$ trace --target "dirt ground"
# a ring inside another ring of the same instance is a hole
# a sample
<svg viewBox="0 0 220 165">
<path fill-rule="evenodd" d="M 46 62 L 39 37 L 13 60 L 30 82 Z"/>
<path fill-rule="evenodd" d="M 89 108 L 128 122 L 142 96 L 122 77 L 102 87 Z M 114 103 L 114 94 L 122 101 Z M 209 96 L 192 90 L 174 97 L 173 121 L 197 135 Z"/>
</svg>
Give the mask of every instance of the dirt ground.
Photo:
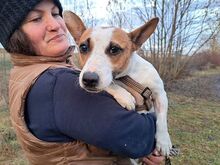
<svg viewBox="0 0 220 165">
<path fill-rule="evenodd" d="M 173 93 L 183 95 L 190 97 L 197 98 L 201 98 L 205 99 L 209 101 L 214 101 L 219 102 L 220 100 L 220 69 L 218 73 L 218 70 L 215 74 L 195 76 L 184 79 L 178 80 L 168 84 L 167 86 L 167 90 Z"/>
</svg>

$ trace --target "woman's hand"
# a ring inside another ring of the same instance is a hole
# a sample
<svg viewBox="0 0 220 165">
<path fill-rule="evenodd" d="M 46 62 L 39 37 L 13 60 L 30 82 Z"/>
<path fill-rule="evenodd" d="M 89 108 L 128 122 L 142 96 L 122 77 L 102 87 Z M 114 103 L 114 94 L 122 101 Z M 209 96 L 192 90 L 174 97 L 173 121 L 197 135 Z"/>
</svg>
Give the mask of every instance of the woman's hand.
<svg viewBox="0 0 220 165">
<path fill-rule="evenodd" d="M 165 157 L 160 155 L 160 153 L 155 149 L 151 155 L 147 156 L 142 158 L 141 161 L 143 165 L 160 165 L 165 159 Z"/>
</svg>

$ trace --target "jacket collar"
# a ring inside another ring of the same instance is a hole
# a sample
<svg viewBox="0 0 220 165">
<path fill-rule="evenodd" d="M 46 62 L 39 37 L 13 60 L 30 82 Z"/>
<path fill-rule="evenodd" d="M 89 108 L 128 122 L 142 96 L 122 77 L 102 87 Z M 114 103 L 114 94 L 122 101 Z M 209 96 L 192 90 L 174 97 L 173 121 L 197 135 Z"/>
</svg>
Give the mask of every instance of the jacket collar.
<svg viewBox="0 0 220 165">
<path fill-rule="evenodd" d="M 30 56 L 22 54 L 17 54 L 15 53 L 11 54 L 11 60 L 14 66 L 25 66 L 34 64 L 45 63 L 55 62 L 68 63 L 69 61 L 70 55 L 71 57 L 75 47 L 73 46 L 71 46 L 64 55 L 59 56 L 55 57 L 42 56 L 38 55 L 40 56 Z"/>
</svg>

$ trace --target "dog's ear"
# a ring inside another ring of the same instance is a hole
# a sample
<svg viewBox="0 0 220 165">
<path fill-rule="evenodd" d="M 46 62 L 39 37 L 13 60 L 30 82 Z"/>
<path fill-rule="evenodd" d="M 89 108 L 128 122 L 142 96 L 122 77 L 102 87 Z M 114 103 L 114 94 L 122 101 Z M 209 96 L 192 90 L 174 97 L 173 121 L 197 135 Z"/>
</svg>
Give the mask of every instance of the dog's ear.
<svg viewBox="0 0 220 165">
<path fill-rule="evenodd" d="M 136 50 L 141 47 L 141 46 L 150 36 L 155 30 L 157 25 L 159 21 L 159 18 L 156 17 L 152 19 L 140 27 L 129 33 L 128 34 L 131 39 L 131 42 L 132 40 L 134 46 L 133 47 L 134 50 Z"/>
<path fill-rule="evenodd" d="M 79 42 L 79 40 L 81 36 L 86 29 L 86 28 L 83 22 L 80 18 L 79 16 L 78 16 L 74 13 L 70 11 L 64 11 L 63 16 L 65 23 L 69 31 L 73 37 L 76 43 L 78 44 Z"/>
</svg>

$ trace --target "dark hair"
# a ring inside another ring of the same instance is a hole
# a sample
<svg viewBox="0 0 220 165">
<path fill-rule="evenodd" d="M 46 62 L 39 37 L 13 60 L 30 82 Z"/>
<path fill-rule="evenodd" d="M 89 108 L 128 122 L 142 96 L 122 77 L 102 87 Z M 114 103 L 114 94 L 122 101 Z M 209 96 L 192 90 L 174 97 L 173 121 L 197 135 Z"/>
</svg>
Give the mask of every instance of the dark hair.
<svg viewBox="0 0 220 165">
<path fill-rule="evenodd" d="M 35 56 L 36 54 L 33 46 L 26 34 L 24 33 L 22 29 L 17 29 L 12 35 L 9 40 L 6 47 L 5 46 L 6 51 L 8 51 L 10 53 L 17 53 L 26 55 L 30 55 Z"/>
</svg>

